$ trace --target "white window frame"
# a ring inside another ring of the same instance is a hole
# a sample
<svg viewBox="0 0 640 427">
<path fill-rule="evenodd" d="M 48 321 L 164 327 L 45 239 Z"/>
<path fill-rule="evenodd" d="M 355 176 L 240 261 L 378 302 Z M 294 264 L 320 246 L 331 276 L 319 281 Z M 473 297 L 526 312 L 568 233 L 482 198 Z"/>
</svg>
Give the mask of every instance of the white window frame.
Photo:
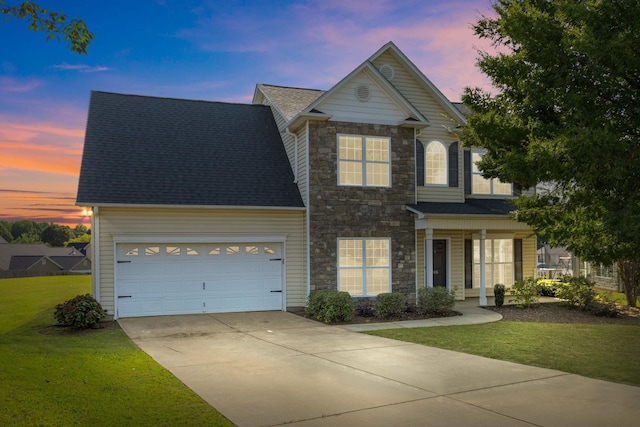
<svg viewBox="0 0 640 427">
<path fill-rule="evenodd" d="M 447 145 L 443 142 L 439 140 L 431 140 L 426 143 L 424 150 L 425 157 L 424 161 L 425 171 L 424 176 L 425 180 L 424 185 L 427 186 L 438 186 L 447 187 L 449 184 L 449 166 L 448 149 Z M 432 183 L 428 182 L 429 178 L 429 172 L 432 168 L 429 168 L 429 147 L 433 144 L 437 144 L 441 146 L 444 150 L 444 163 L 443 167 L 444 173 L 444 182 Z"/>
<path fill-rule="evenodd" d="M 378 293 L 370 293 L 367 289 L 367 270 L 374 269 L 388 269 L 388 289 L 380 293 L 391 292 L 392 286 L 392 255 L 391 238 L 337 238 L 337 261 L 337 286 L 338 290 L 342 290 L 340 279 L 340 273 L 344 270 L 358 270 L 362 271 L 362 294 L 351 294 L 352 297 L 367 297 L 376 296 Z M 340 243 L 347 241 L 358 241 L 362 243 L 362 266 L 340 266 Z M 389 257 L 385 266 L 367 266 L 367 241 L 386 241 L 388 245 L 388 253 Z"/>
<path fill-rule="evenodd" d="M 513 196 L 513 184 L 508 184 L 510 188 L 509 192 L 505 193 L 496 193 L 494 189 L 494 180 L 497 180 L 497 178 L 486 178 L 482 176 L 482 172 L 478 169 L 474 160 L 474 154 L 478 155 L 481 157 L 486 153 L 482 150 L 471 150 L 471 172 L 471 193 L 474 195 L 497 196 Z M 478 177 L 488 182 L 489 184 L 489 192 L 478 192 L 474 185 L 474 177 Z"/>
<path fill-rule="evenodd" d="M 485 240 L 486 256 L 487 260 L 489 258 L 487 247 L 490 244 L 491 249 L 490 262 L 485 262 L 485 269 L 487 277 L 490 277 L 490 281 L 487 279 L 486 287 L 492 287 L 498 283 L 504 284 L 507 287 L 511 287 L 515 282 L 515 266 L 516 264 L 514 254 L 515 238 L 511 235 L 488 235 Z M 495 265 L 503 265 L 510 264 L 507 262 L 495 262 L 495 240 L 510 240 L 512 247 L 510 265 L 511 263 L 511 283 L 496 282 Z M 476 272 L 480 272 L 479 263 L 475 261 L 476 257 L 476 242 L 480 243 L 480 239 L 478 235 L 474 235 L 472 240 L 473 248 L 473 271 L 472 286 L 475 290 L 480 288 L 480 284 L 479 280 L 476 280 Z"/>
<path fill-rule="evenodd" d="M 392 152 L 391 151 L 391 138 L 383 136 L 367 135 L 338 134 L 336 139 L 337 165 L 337 184 L 340 186 L 386 188 L 390 188 L 392 186 L 391 163 Z M 367 139 L 384 139 L 388 141 L 388 153 L 387 155 L 388 161 L 368 160 L 366 157 L 366 145 Z M 360 149 L 361 155 L 361 159 L 342 159 L 340 155 L 340 141 L 342 137 L 361 138 L 361 144 Z M 341 182 L 342 178 L 340 172 L 340 167 L 342 163 L 360 164 L 362 173 L 362 184 L 350 184 Z M 388 185 L 371 185 L 367 183 L 367 165 L 375 165 L 387 165 Z"/>
</svg>

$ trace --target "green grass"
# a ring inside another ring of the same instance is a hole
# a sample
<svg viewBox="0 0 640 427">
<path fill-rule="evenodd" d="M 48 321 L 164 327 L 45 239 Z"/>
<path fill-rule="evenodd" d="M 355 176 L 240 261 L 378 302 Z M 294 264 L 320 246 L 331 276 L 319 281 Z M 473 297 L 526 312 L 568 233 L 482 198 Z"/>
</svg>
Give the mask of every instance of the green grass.
<svg viewBox="0 0 640 427">
<path fill-rule="evenodd" d="M 478 325 L 386 330 L 367 332 L 370 334 L 415 343 L 539 367 L 548 368 L 614 382 L 640 386 L 640 327 L 634 326 L 567 324 L 498 321 L 500 322 Z"/>
<path fill-rule="evenodd" d="M 73 425 L 162 426 L 173 425 L 196 426 L 233 426 L 230 422 L 172 375 L 135 346 L 117 326 L 92 331 L 72 332 L 52 326 L 54 306 L 76 295 L 90 292 L 90 276 L 59 276 L 0 280 L 0 426 L 66 426 Z"/>
</svg>

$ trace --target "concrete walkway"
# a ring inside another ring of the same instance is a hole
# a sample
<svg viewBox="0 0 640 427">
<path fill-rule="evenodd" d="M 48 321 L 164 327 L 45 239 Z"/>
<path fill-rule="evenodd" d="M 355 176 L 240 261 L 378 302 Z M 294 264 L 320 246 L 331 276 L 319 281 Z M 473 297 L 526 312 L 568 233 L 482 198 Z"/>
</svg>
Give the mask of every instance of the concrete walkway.
<svg viewBox="0 0 640 427">
<path fill-rule="evenodd" d="M 537 368 L 352 332 L 355 327 L 327 326 L 286 312 L 255 312 L 119 319 L 119 323 L 137 345 L 238 426 L 468 426 L 635 426 L 640 418 L 640 388 L 596 380 L 552 370 Z M 413 322 L 421 326 L 468 323 L 498 320 L 495 313 L 465 304 L 456 306 L 462 317 Z M 390 324 L 378 324 L 377 328 L 390 327 Z M 402 322 L 392 326 L 408 327 Z"/>
</svg>

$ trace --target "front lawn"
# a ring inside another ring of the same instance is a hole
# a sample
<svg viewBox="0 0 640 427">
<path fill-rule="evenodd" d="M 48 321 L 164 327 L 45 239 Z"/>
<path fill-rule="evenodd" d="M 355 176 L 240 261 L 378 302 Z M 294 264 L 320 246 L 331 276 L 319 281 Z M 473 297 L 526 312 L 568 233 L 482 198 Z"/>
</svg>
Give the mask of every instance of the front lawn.
<svg viewBox="0 0 640 427">
<path fill-rule="evenodd" d="M 57 276 L 46 278 L 0 279 L 0 426 L 23 426 L 44 425 L 50 426 L 91 425 L 143 426 L 147 425 L 233 426 L 229 421 L 133 344 L 115 323 L 106 329 L 77 332 L 71 332 L 52 326 L 54 306 L 76 295 L 90 292 L 90 276 Z"/>
<path fill-rule="evenodd" d="M 446 349 L 534 366 L 553 369 L 599 379 L 640 386 L 640 327 L 634 326 L 523 322 L 503 321 L 494 323 L 478 325 L 386 330 L 368 332 L 369 334 Z"/>
</svg>

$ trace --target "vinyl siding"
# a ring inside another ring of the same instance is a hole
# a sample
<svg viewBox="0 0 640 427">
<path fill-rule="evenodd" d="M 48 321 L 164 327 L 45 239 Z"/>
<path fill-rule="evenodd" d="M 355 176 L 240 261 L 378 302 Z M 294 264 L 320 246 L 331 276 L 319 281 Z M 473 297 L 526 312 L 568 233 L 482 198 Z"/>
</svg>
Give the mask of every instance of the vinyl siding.
<svg viewBox="0 0 640 427">
<path fill-rule="evenodd" d="M 415 79 L 391 54 L 387 52 L 376 59 L 373 64 L 379 69 L 383 64 L 391 65 L 394 69 L 394 76 L 391 83 L 404 97 L 428 119 L 431 124 L 420 132 L 418 139 L 425 144 L 432 140 L 439 140 L 447 145 L 459 140 L 459 135 L 449 132 L 447 128 L 454 128 L 457 124 L 447 118 L 448 114 L 439 101 L 420 84 Z M 418 185 L 417 190 L 418 201 L 431 202 L 464 202 L 463 183 L 463 157 L 460 153 L 458 157 L 458 187 L 439 187 Z"/>
<path fill-rule="evenodd" d="M 226 210 L 151 208 L 116 208 L 100 207 L 100 248 L 100 302 L 109 313 L 114 313 L 114 236 L 144 236 L 151 239 L 160 236 L 177 240 L 183 237 L 223 242 L 225 237 L 229 238 L 247 236 L 247 240 L 260 235 L 286 235 L 286 307 L 300 307 L 305 305 L 306 297 L 306 261 L 304 235 L 304 211 L 254 210 Z"/>
<path fill-rule="evenodd" d="M 433 239 L 449 239 L 450 269 L 449 267 L 451 288 L 455 290 L 456 294 L 456 299 L 461 300 L 467 297 L 478 297 L 479 293 L 479 289 L 464 289 L 464 239 L 473 239 L 473 235 L 479 230 L 449 230 L 435 229 L 433 235 Z M 535 277 L 535 271 L 537 260 L 537 252 L 536 254 L 537 242 L 535 236 L 531 236 L 530 231 L 511 230 L 514 239 L 523 239 L 523 277 Z M 425 282 L 426 261 L 425 252 L 425 230 L 417 230 L 417 283 L 418 287 L 424 286 Z M 488 229 L 486 233 L 505 233 L 510 231 L 504 229 L 496 230 Z M 493 295 L 489 291 L 488 296 Z"/>
<path fill-rule="evenodd" d="M 332 94 L 332 96 L 320 104 L 316 108 L 325 113 L 332 115 L 331 121 L 385 124 L 393 125 L 408 118 L 408 114 L 394 102 L 390 100 L 389 95 L 369 77 L 366 71 L 362 71 L 359 75 L 350 80 Z M 362 102 L 357 99 L 355 93 L 357 87 L 362 84 L 366 84 L 369 88 L 371 92 L 371 96 L 368 101 Z"/>
</svg>

